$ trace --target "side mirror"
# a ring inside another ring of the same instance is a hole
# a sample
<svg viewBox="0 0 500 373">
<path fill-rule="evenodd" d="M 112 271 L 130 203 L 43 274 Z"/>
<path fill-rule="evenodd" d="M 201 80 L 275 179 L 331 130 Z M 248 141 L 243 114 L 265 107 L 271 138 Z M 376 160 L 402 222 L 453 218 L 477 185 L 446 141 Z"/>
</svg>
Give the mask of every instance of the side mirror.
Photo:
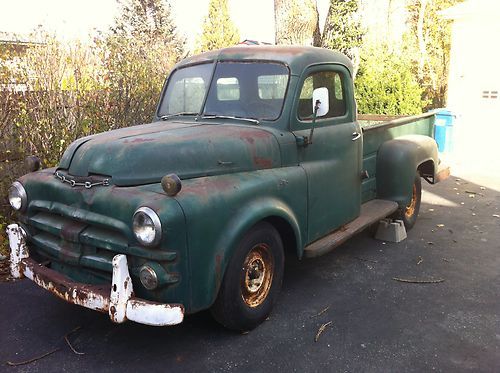
<svg viewBox="0 0 500 373">
<path fill-rule="evenodd" d="M 329 111 L 329 92 L 327 88 L 325 87 L 322 87 L 314 89 L 313 94 L 312 104 L 313 108 L 313 112 L 315 111 L 317 102 L 319 101 L 319 106 L 317 110 L 316 117 L 321 117 L 326 115 Z"/>
<path fill-rule="evenodd" d="M 310 135 L 304 139 L 304 146 L 308 146 L 308 145 L 312 144 L 316 119 L 319 117 L 325 116 L 329 110 L 329 93 L 327 87 L 321 87 L 313 90 L 313 98 L 312 102 L 313 108 L 313 113 L 311 127 Z"/>
</svg>

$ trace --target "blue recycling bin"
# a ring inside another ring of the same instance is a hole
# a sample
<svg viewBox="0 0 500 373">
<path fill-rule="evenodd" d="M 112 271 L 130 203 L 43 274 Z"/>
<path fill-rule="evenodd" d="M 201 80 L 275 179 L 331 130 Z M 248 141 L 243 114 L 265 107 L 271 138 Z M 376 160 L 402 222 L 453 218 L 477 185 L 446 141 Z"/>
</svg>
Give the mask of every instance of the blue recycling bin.
<svg viewBox="0 0 500 373">
<path fill-rule="evenodd" d="M 453 151 L 453 129 L 456 119 L 456 115 L 449 110 L 445 109 L 438 109 L 435 118 L 435 127 L 434 137 L 438 145 L 438 150 L 440 153 L 449 152 Z"/>
</svg>

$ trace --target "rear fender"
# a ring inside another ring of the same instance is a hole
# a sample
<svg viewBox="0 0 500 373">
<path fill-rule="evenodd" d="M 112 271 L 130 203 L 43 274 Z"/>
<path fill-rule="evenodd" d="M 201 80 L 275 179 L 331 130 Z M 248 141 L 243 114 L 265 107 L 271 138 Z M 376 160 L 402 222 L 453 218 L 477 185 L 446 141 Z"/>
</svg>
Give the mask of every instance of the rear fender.
<svg viewBox="0 0 500 373">
<path fill-rule="evenodd" d="M 438 161 L 438 153 L 436 141 L 430 137 L 421 135 L 406 135 L 384 142 L 380 147 L 378 151 L 377 158 L 376 177 L 377 183 L 377 194 L 378 198 L 395 201 L 402 207 L 406 206 L 409 202 L 411 195 L 411 190 L 415 175 L 417 171 L 422 175 L 423 167 L 427 172 L 431 167 L 434 174 Z"/>
</svg>

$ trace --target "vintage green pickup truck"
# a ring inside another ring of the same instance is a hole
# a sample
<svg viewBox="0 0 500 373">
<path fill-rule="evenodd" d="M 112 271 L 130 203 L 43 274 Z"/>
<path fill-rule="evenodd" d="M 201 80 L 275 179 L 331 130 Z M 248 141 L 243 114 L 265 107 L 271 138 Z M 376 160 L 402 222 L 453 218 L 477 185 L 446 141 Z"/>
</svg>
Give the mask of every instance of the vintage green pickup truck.
<svg viewBox="0 0 500 373">
<path fill-rule="evenodd" d="M 11 251 L 11 271 L 14 277 L 25 277 L 69 302 L 107 313 L 115 323 L 130 320 L 149 325 L 171 325 L 181 323 L 185 315 L 210 308 L 215 318 L 229 329 L 250 330 L 267 318 L 282 286 L 285 252 L 301 258 L 323 255 L 366 227 L 387 216 L 403 220 L 407 230 L 414 225 L 420 207 L 421 177 L 433 184 L 448 176 L 449 170 L 440 165 L 433 130 L 433 113 L 362 127 L 357 119 L 350 60 L 343 55 L 329 50 L 310 47 L 240 46 L 192 56 L 177 64 L 166 81 L 153 122 L 82 138 L 69 145 L 56 168 L 42 169 L 32 157 L 30 172 L 13 183 L 9 193 L 10 204 L 18 213 L 18 222 L 7 227 Z"/>
</svg>

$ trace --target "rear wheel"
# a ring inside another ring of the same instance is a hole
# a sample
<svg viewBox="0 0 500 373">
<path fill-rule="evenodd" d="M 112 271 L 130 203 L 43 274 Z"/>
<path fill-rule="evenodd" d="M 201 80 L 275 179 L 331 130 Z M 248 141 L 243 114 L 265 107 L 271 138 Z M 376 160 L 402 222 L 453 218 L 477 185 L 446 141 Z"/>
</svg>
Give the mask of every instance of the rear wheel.
<svg viewBox="0 0 500 373">
<path fill-rule="evenodd" d="M 417 171 L 412 188 L 411 197 L 410 201 L 405 207 L 398 210 L 393 218 L 403 221 L 405 226 L 406 230 L 410 230 L 414 225 L 417 219 L 420 207 L 421 199 L 421 178 L 419 173 Z"/>
<path fill-rule="evenodd" d="M 261 323 L 269 316 L 274 302 L 280 290 L 283 276 L 284 260 L 283 246 L 280 236 L 271 224 L 263 222 L 253 227 L 242 239 L 229 263 L 216 301 L 211 310 L 215 319 L 227 328 L 240 331 L 247 331 L 253 329 Z"/>
</svg>

